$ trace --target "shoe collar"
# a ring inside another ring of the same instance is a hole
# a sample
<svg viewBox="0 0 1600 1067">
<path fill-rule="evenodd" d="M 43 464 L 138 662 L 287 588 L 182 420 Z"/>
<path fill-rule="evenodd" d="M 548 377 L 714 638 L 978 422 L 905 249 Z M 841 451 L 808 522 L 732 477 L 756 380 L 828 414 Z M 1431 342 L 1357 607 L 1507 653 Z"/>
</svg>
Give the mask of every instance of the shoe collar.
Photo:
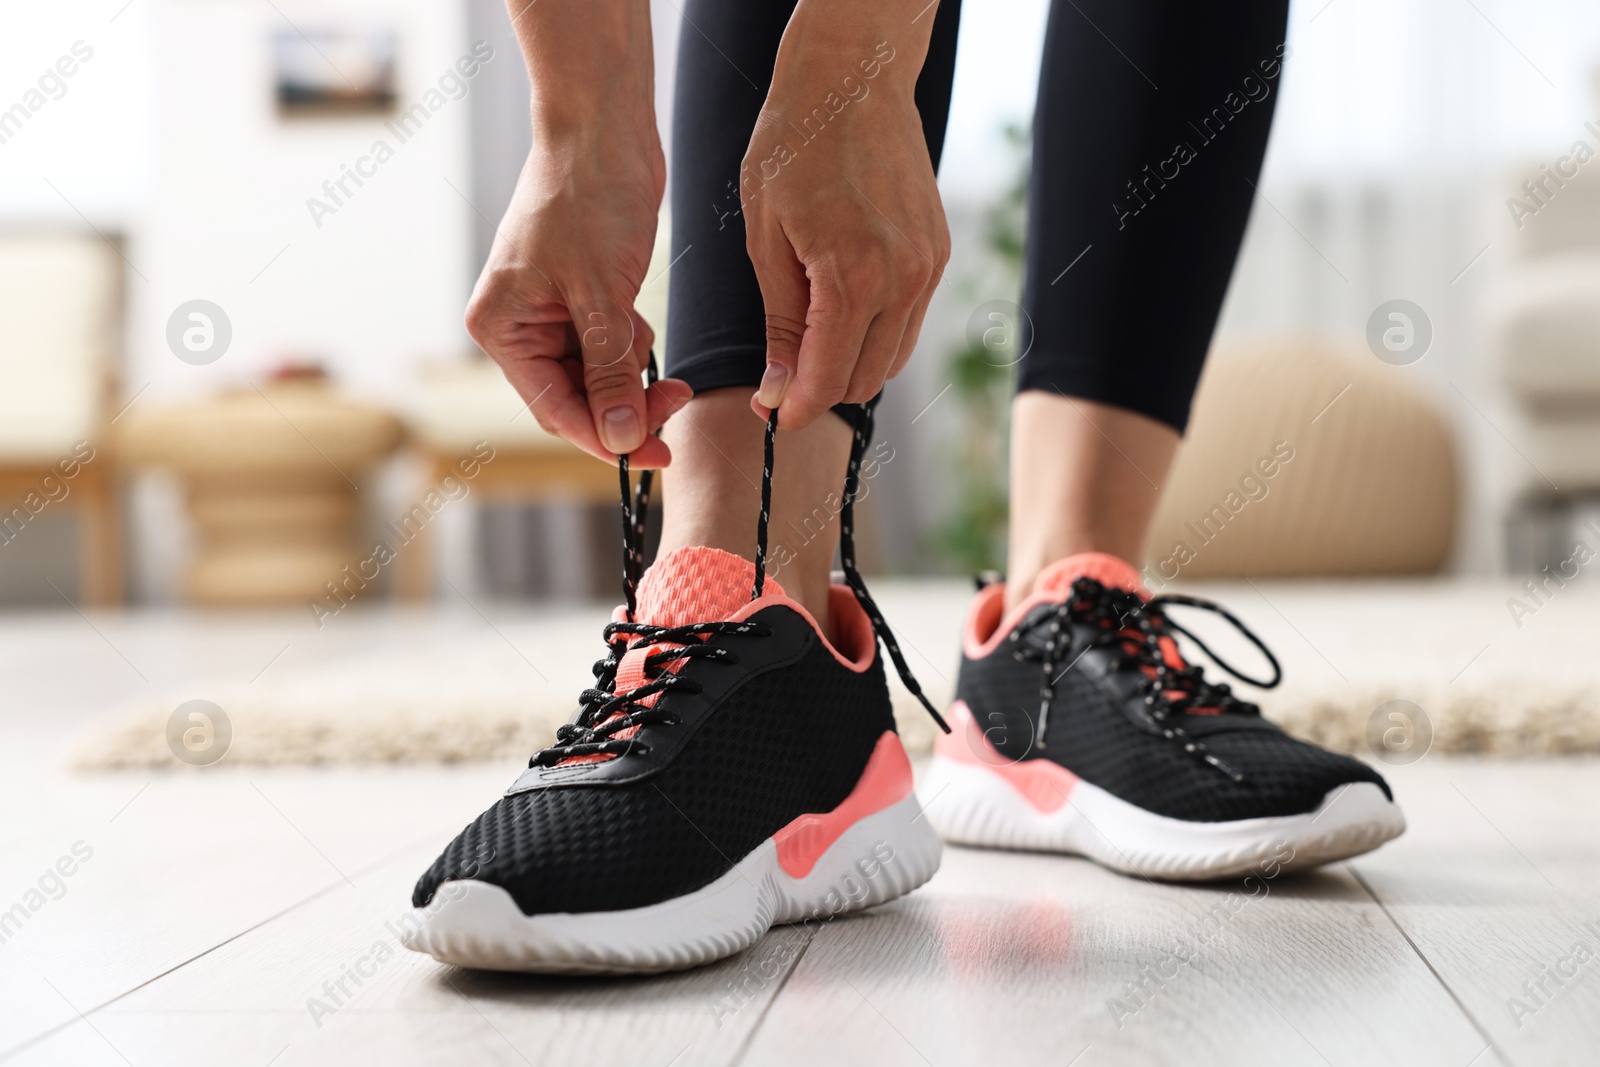
<svg viewBox="0 0 1600 1067">
<path fill-rule="evenodd" d="M 1085 552 L 1066 557 L 1049 565 L 1036 576 L 1031 593 L 1009 612 L 1004 612 L 1006 582 L 994 582 L 981 589 L 969 607 L 962 635 L 964 653 L 970 660 L 988 656 L 1029 614 L 1042 605 L 1057 605 L 1067 598 L 1075 581 L 1082 577 L 1092 578 L 1106 587 L 1127 590 L 1149 600 L 1150 593 L 1141 582 L 1136 567 L 1119 557 L 1104 552 Z"/>
<path fill-rule="evenodd" d="M 877 641 L 868 617 L 849 587 L 835 584 L 829 590 L 829 606 L 833 635 L 824 633 L 811 612 L 788 595 L 776 578 L 767 577 L 762 598 L 750 599 L 755 565 L 745 558 L 707 545 L 676 549 L 659 558 L 648 568 L 639 584 L 637 622 L 666 627 L 713 621 L 742 621 L 768 607 L 784 606 L 804 618 L 824 647 L 842 665 L 858 673 L 868 670 L 876 659 Z M 612 620 L 626 621 L 626 609 L 618 605 Z M 624 688 L 631 683 L 619 670 L 618 686 Z"/>
</svg>

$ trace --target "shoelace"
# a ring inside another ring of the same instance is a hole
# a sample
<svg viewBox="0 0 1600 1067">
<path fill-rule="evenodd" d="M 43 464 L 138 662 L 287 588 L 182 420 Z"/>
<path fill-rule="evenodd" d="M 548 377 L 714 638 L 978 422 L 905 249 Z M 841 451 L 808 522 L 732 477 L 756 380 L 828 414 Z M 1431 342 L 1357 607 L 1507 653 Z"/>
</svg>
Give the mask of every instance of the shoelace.
<svg viewBox="0 0 1600 1067">
<path fill-rule="evenodd" d="M 661 708 L 641 703 L 649 696 L 673 690 L 696 694 L 702 688 L 698 682 L 665 670 L 667 663 L 703 658 L 731 664 L 739 662 L 737 653 L 700 642 L 699 637 L 720 634 L 769 635 L 770 628 L 751 622 L 717 622 L 668 627 L 628 622 L 608 624 L 603 632 L 610 654 L 593 665 L 597 686 L 585 690 L 578 698 L 583 711 L 578 721 L 558 727 L 556 744 L 535 754 L 528 766 L 549 766 L 567 758 L 590 755 L 648 752 L 648 746 L 618 735 L 624 731 L 651 723 L 675 724 L 679 718 Z M 646 683 L 620 694 L 613 691 L 617 672 L 632 638 L 645 645 L 662 644 L 681 645 L 648 654 L 643 662 Z"/>
<path fill-rule="evenodd" d="M 1281 666 L 1266 645 L 1243 622 L 1215 602 L 1178 594 L 1168 594 L 1145 600 L 1134 593 L 1106 587 L 1092 578 L 1079 577 L 1066 600 L 1011 633 L 1016 658 L 1042 660 L 1040 704 L 1036 719 L 1035 748 L 1046 749 L 1050 711 L 1055 698 L 1059 657 L 1071 644 L 1070 625 L 1076 621 L 1100 628 L 1078 657 L 1094 647 L 1117 646 L 1122 652 L 1122 663 L 1145 674 L 1139 690 L 1164 736 L 1234 780 L 1243 781 L 1243 774 L 1207 750 L 1207 746 L 1170 721 L 1172 716 L 1193 709 L 1215 707 L 1221 712 L 1259 714 L 1258 706 L 1235 697 L 1228 683 L 1208 683 L 1197 663 L 1176 669 L 1167 663 L 1161 640 L 1181 635 L 1188 637 L 1205 655 L 1237 680 L 1265 689 L 1276 687 L 1282 680 Z M 1264 681 L 1247 676 L 1219 656 L 1196 635 L 1169 617 L 1163 608 L 1172 604 L 1211 611 L 1229 622 L 1263 654 L 1272 667 L 1273 677 Z M 1022 643 L 1024 637 L 1048 625 L 1045 648 L 1041 653 Z"/>
<path fill-rule="evenodd" d="M 695 623 L 670 628 L 637 623 L 637 588 L 643 572 L 643 547 L 654 471 L 640 473 L 637 489 L 632 488 L 627 454 L 618 463 L 623 537 L 623 585 L 628 621 L 608 624 L 603 632 L 610 654 L 593 665 L 596 685 L 580 694 L 580 715 L 557 730 L 557 743 L 532 756 L 528 766 L 548 766 L 575 756 L 649 751 L 635 740 L 616 736 L 634 726 L 677 721 L 672 713 L 639 703 L 652 695 L 675 689 L 690 693 L 699 691 L 699 683 L 664 669 L 668 663 L 701 658 L 732 664 L 739 660 L 734 652 L 705 644 L 699 638 L 719 634 L 771 635 L 770 628 L 748 621 Z M 903 683 L 946 734 L 951 730 L 929 701 L 907 663 L 883 615 L 867 591 L 855 561 L 854 506 L 860 483 L 860 470 L 871 436 L 874 415 L 868 405 L 857 409 L 841 514 L 840 556 L 845 579 L 870 622 L 875 638 L 882 641 Z M 773 410 L 765 427 L 761 492 L 752 601 L 761 598 L 764 589 L 778 413 Z M 616 674 L 631 642 L 633 648 L 656 644 L 683 645 L 648 654 L 643 663 L 645 683 L 622 693 L 615 692 Z M 647 381 L 654 382 L 658 373 L 652 356 Z"/>
</svg>

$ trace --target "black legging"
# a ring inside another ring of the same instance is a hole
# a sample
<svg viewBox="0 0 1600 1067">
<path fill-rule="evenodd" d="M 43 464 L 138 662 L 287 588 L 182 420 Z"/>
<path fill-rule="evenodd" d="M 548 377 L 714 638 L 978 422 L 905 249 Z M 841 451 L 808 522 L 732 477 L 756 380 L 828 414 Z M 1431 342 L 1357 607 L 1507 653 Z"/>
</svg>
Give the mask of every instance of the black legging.
<svg viewBox="0 0 1600 1067">
<path fill-rule="evenodd" d="M 1053 391 L 1137 411 L 1182 430 L 1242 237 L 1265 150 L 1284 53 L 1287 0 L 1053 0 L 1046 35 L 1034 127 L 1023 306 L 1033 326 L 1018 371 L 1017 389 Z M 696 391 L 758 384 L 766 364 L 763 305 L 739 212 L 740 165 L 771 79 L 778 44 L 795 4 L 789 0 L 686 0 L 680 44 L 673 130 L 672 257 L 666 374 L 686 380 Z M 942 150 L 954 69 L 960 1 L 941 0 L 915 96 L 935 168 Z"/>
</svg>

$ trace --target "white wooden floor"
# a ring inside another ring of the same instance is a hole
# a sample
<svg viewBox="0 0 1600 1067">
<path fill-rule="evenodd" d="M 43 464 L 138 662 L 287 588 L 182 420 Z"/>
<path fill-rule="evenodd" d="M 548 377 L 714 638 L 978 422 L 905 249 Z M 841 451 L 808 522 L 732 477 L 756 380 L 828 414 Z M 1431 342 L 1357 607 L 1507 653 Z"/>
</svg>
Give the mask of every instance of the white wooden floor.
<svg viewBox="0 0 1600 1067">
<path fill-rule="evenodd" d="M 1377 854 L 1312 875 L 1240 886 L 1178 887 L 1114 875 L 1077 859 L 951 849 L 933 882 L 901 902 L 810 930 L 779 929 L 742 956 L 686 974 L 635 980 L 553 980 L 461 972 L 399 949 L 388 926 L 406 912 L 411 884 L 445 841 L 504 787 L 517 766 L 268 770 L 233 767 L 159 774 L 70 775 L 58 768 L 61 743 L 90 712 L 145 685 L 201 670 L 257 670 L 304 620 L 61 615 L 0 620 L 0 916 L 44 882 L 43 904 L 0 944 L 0 1061 L 21 1064 L 540 1064 L 1078 1064 L 1542 1065 L 1600 1063 L 1600 761 L 1501 763 L 1431 757 L 1389 772 L 1412 828 Z M 389 627 L 484 625 L 477 617 L 354 620 L 320 647 L 328 656 L 383 638 Z M 59 881 L 44 875 L 76 850 L 80 858 Z M 324 987 L 344 981 L 337 1002 Z"/>
</svg>

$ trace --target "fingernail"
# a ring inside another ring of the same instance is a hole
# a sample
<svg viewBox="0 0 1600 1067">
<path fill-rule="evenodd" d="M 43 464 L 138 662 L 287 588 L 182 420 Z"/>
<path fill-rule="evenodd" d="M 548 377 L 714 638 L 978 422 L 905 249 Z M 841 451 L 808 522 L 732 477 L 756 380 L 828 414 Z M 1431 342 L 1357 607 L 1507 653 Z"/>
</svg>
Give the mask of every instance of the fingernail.
<svg viewBox="0 0 1600 1067">
<path fill-rule="evenodd" d="M 603 415 L 601 431 L 606 447 L 611 451 L 618 454 L 628 453 L 638 448 L 642 441 L 643 436 L 636 411 L 630 406 L 620 406 L 607 410 Z"/>
<path fill-rule="evenodd" d="M 759 403 L 771 410 L 779 407 L 785 394 L 789 379 L 789 370 L 786 365 L 771 361 L 767 366 L 759 386 L 757 396 Z"/>
</svg>

